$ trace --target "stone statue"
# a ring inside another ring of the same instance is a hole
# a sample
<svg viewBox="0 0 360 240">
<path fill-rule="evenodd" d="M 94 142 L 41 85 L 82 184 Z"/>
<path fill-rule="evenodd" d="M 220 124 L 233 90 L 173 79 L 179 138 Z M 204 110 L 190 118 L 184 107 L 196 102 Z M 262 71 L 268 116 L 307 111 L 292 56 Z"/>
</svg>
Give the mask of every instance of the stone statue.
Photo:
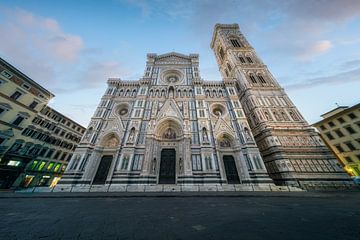
<svg viewBox="0 0 360 240">
<path fill-rule="evenodd" d="M 105 146 L 108 147 L 116 147 L 118 145 L 118 141 L 116 137 L 115 136 L 111 137 L 106 143 Z"/>
<path fill-rule="evenodd" d="M 155 173 L 156 169 L 156 158 L 154 158 L 152 162 L 152 168 L 151 169 L 152 173 Z"/>
<path fill-rule="evenodd" d="M 176 134 L 174 130 L 170 128 L 168 128 L 165 132 L 163 136 L 165 139 L 176 139 Z"/>
<path fill-rule="evenodd" d="M 207 131 L 205 127 L 204 127 L 202 131 L 203 142 L 209 142 Z"/>
<path fill-rule="evenodd" d="M 135 137 L 135 130 L 136 129 L 132 128 L 129 135 L 128 140 L 129 143 L 133 142 Z"/>
<path fill-rule="evenodd" d="M 219 145 L 222 147 L 231 147 L 231 144 L 229 139 L 225 137 L 221 139 L 220 138 Z"/>
<path fill-rule="evenodd" d="M 248 128 L 245 127 L 244 129 L 245 135 L 246 140 L 251 140 L 251 138 Z"/>
<path fill-rule="evenodd" d="M 179 169 L 181 173 L 183 169 L 183 162 L 181 157 L 179 160 Z"/>
</svg>

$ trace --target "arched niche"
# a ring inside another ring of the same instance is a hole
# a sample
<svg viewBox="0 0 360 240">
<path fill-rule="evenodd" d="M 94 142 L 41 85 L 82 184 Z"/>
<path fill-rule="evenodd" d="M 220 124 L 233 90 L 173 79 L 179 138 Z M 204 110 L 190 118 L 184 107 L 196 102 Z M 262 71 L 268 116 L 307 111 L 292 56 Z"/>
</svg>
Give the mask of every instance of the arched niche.
<svg viewBox="0 0 360 240">
<path fill-rule="evenodd" d="M 177 140 L 182 138 L 183 137 L 183 133 L 182 126 L 179 120 L 175 118 L 166 118 L 157 123 L 157 126 L 155 130 L 155 135 L 157 139 L 166 140 Z"/>
<path fill-rule="evenodd" d="M 119 144 L 120 140 L 119 142 L 119 136 L 118 138 L 117 134 L 113 133 L 110 133 L 108 134 L 103 137 L 101 142 L 100 145 L 105 148 L 116 148 Z"/>
<path fill-rule="evenodd" d="M 230 148 L 234 146 L 234 137 L 227 133 L 222 133 L 217 136 L 217 142 L 220 148 Z"/>
</svg>

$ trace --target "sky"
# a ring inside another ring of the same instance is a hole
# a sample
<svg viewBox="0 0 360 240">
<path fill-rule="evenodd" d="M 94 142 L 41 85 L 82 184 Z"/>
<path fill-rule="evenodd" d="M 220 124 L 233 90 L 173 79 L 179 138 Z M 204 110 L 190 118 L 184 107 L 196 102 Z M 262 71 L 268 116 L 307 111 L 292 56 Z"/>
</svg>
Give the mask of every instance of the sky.
<svg viewBox="0 0 360 240">
<path fill-rule="evenodd" d="M 222 80 L 210 44 L 215 23 L 238 23 L 242 32 L 310 124 L 321 119 L 320 115 L 336 107 L 336 104 L 350 106 L 360 102 L 360 0 L 354 0 L 210 0 L 102 0 L 67 0 L 55 1 L 33 0 L 1 0 L 0 5 L 0 56 L 41 85 L 56 95 L 49 105 L 69 117 L 86 127 L 106 89 L 107 78 L 116 77 L 126 80 L 138 80 L 144 73 L 147 53 L 162 54 L 173 51 L 185 54 L 198 53 L 200 58 L 200 75 L 205 80 Z"/>
</svg>

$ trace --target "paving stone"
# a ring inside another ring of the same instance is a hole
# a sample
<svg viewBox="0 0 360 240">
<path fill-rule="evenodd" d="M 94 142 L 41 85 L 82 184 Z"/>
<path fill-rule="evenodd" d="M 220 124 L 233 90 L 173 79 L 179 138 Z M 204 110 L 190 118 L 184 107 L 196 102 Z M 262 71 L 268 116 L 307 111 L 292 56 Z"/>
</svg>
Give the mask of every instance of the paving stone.
<svg viewBox="0 0 360 240">
<path fill-rule="evenodd" d="M 199 190 L 199 186 L 197 185 L 182 185 L 181 188 L 182 192 L 198 192 Z"/>
<path fill-rule="evenodd" d="M 145 188 L 145 192 L 162 192 L 163 190 L 163 186 L 161 185 L 146 185 Z"/>
<path fill-rule="evenodd" d="M 125 184 L 111 184 L 108 190 L 108 192 L 126 192 L 127 185 Z"/>
<path fill-rule="evenodd" d="M 235 190 L 238 191 L 254 191 L 253 186 L 251 185 L 235 185 Z"/>
<path fill-rule="evenodd" d="M 34 192 L 52 192 L 53 190 L 53 188 L 45 187 L 35 187 Z"/>
<path fill-rule="evenodd" d="M 254 192 L 255 191 L 271 191 L 271 189 L 269 185 L 253 185 Z"/>
<path fill-rule="evenodd" d="M 217 191 L 217 186 L 215 185 L 199 185 L 199 191 Z"/>
<path fill-rule="evenodd" d="M 289 190 L 288 186 L 282 186 L 270 185 L 270 187 L 271 191 L 275 191 L 284 192 L 289 191 Z"/>
<path fill-rule="evenodd" d="M 163 187 L 163 191 L 166 192 L 180 192 L 181 190 L 181 186 L 179 185 L 164 185 Z"/>
<path fill-rule="evenodd" d="M 72 186 L 66 185 L 56 185 L 53 190 L 53 192 L 71 192 L 72 188 Z"/>
<path fill-rule="evenodd" d="M 88 186 L 75 186 L 72 188 L 72 192 L 89 192 L 90 190 L 90 185 L 86 185 Z"/>
<path fill-rule="evenodd" d="M 90 192 L 107 192 L 109 188 L 109 185 L 92 185 L 90 189 Z"/>
<path fill-rule="evenodd" d="M 217 191 L 235 191 L 235 186 L 232 184 L 225 184 L 223 185 L 218 185 L 217 187 Z"/>
<path fill-rule="evenodd" d="M 144 192 L 145 190 L 145 186 L 143 185 L 128 185 L 126 191 L 129 192 Z"/>
</svg>

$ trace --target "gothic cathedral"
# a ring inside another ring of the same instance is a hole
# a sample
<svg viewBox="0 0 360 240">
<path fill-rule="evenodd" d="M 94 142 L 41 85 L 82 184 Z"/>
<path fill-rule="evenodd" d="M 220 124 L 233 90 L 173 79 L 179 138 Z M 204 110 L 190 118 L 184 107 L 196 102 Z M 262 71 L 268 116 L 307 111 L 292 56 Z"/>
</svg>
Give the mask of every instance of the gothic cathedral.
<svg viewBox="0 0 360 240">
<path fill-rule="evenodd" d="M 336 186 L 350 184 L 351 180 L 344 172 L 317 134 L 308 124 L 239 30 L 239 26 L 235 24 L 230 25 L 216 24 L 210 46 L 213 50 L 223 78 L 222 81 L 205 81 L 200 76 L 198 54 L 185 55 L 173 52 L 161 55 L 148 54 L 144 75 L 139 81 L 126 81 L 115 78 L 108 79 L 108 89 L 103 96 L 97 109 L 60 182 L 56 188 L 59 191 L 86 191 L 93 189 L 100 191 L 122 191 L 132 186 L 144 190 L 148 186 L 156 187 L 169 185 L 191 190 L 195 186 L 208 186 L 209 188 L 219 186 L 254 186 L 285 185 L 306 188 L 317 186 Z"/>
</svg>

